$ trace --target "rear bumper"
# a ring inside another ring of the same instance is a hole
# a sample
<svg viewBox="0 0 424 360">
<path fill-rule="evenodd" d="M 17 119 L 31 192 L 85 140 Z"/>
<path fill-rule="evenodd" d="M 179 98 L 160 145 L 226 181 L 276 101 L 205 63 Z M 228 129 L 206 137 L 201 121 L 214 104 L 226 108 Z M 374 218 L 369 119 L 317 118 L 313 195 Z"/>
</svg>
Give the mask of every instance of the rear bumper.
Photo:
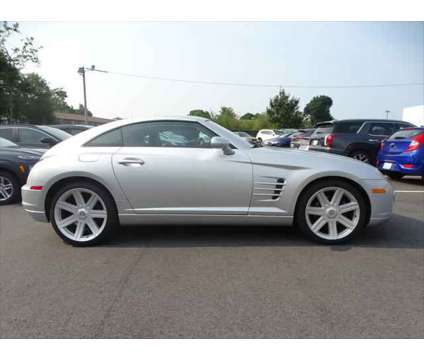
<svg viewBox="0 0 424 360">
<path fill-rule="evenodd" d="M 22 205 L 24 209 L 34 220 L 42 222 L 48 222 L 48 220 L 45 212 L 44 203 L 44 191 L 32 190 L 26 185 L 24 185 L 21 190 L 22 194 Z"/>
<path fill-rule="evenodd" d="M 316 151 L 318 151 L 332 154 L 341 155 L 345 155 L 343 151 L 341 150 L 337 150 L 337 149 L 320 146 L 317 146 L 309 145 L 309 150 Z"/>
<path fill-rule="evenodd" d="M 378 161 L 378 169 L 384 172 L 395 172 L 400 173 L 406 175 L 424 175 L 424 162 L 418 162 L 413 158 L 405 158 L 404 156 L 400 156 L 397 158 L 394 156 L 379 156 Z M 384 169 L 383 167 L 385 163 L 391 163 L 391 169 Z M 411 164 L 414 166 L 411 168 L 406 168 L 401 165 L 405 164 Z"/>
</svg>

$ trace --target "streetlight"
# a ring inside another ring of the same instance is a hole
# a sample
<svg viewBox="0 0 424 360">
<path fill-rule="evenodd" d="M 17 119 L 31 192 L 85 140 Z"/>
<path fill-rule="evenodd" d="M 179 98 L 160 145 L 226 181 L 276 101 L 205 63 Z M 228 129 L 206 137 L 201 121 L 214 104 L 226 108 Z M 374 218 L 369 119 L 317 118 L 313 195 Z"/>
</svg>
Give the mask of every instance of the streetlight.
<svg viewBox="0 0 424 360">
<path fill-rule="evenodd" d="M 84 104 L 84 120 L 86 124 L 88 123 L 87 114 L 87 103 L 86 90 L 86 86 L 85 73 L 86 69 L 84 67 L 80 67 L 78 70 L 78 73 L 82 76 L 83 82 L 83 86 Z"/>
<path fill-rule="evenodd" d="M 389 117 L 390 110 L 385 110 L 386 114 L 386 118 L 388 121 Z"/>
<path fill-rule="evenodd" d="M 87 107 L 86 86 L 86 82 L 85 75 L 86 71 L 93 71 L 107 73 L 107 71 L 95 69 L 95 65 L 91 65 L 91 67 L 89 68 L 83 67 L 79 67 L 78 72 L 82 77 L 83 81 L 83 85 L 84 103 L 84 120 L 87 125 L 88 121 L 88 117 L 87 112 L 88 112 Z"/>
</svg>

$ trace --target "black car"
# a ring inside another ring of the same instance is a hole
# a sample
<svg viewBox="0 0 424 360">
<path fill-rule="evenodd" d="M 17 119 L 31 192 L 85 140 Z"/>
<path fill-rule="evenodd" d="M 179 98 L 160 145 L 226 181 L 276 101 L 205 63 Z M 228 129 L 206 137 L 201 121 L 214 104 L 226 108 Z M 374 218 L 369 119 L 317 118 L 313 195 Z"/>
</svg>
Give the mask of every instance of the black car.
<svg viewBox="0 0 424 360">
<path fill-rule="evenodd" d="M 321 151 L 348 156 L 367 163 L 375 164 L 377 155 L 381 142 L 400 129 L 413 126 L 412 124 L 403 121 L 389 120 L 355 119 L 351 120 L 339 120 L 318 124 L 316 130 L 312 135 L 309 142 L 309 150 Z"/>
<path fill-rule="evenodd" d="M 7 139 L 0 138 L 0 206 L 16 202 L 20 199 L 20 187 L 25 184 L 29 173 L 32 167 L 40 158 L 45 151 L 44 149 L 34 149 L 22 148 Z"/>
<path fill-rule="evenodd" d="M 7 139 L 22 147 L 33 148 L 49 148 L 62 141 L 72 136 L 71 135 L 59 129 L 43 125 L 7 125 L 3 126 L 0 126 L 0 137 Z"/>
<path fill-rule="evenodd" d="M 53 125 L 49 125 L 49 127 L 51 127 L 59 129 L 66 132 L 71 135 L 75 135 L 87 130 L 95 126 L 90 125 L 70 124 L 69 124 L 57 124 Z"/>
</svg>

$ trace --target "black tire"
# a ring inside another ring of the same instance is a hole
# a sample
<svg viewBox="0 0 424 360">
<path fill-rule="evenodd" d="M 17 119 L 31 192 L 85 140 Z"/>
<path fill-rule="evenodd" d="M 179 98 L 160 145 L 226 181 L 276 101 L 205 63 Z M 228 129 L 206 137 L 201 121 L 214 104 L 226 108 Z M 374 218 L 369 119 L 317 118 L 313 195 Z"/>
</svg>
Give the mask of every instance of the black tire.
<svg viewBox="0 0 424 360">
<path fill-rule="evenodd" d="M 2 177 L 6 179 L 11 183 L 12 187 L 12 192 L 10 197 L 6 199 L 0 199 L 0 206 L 19 202 L 21 197 L 20 189 L 20 185 L 18 180 L 15 175 L 8 171 L 0 170 L 0 177 Z"/>
<path fill-rule="evenodd" d="M 358 234 L 365 227 L 367 219 L 368 206 L 363 194 L 354 186 L 348 182 L 341 180 L 323 180 L 314 183 L 306 188 L 301 194 L 296 204 L 295 219 L 295 224 L 307 237 L 319 243 L 329 245 L 344 244 L 348 242 Z M 309 199 L 318 191 L 327 187 L 340 187 L 350 192 L 354 197 L 358 203 L 360 211 L 359 220 L 354 230 L 348 235 L 340 239 L 334 240 L 329 240 L 316 235 L 309 227 L 307 223 L 305 211 Z"/>
<path fill-rule="evenodd" d="M 62 239 L 66 243 L 75 246 L 80 247 L 96 245 L 106 240 L 115 232 L 119 225 L 119 221 L 118 214 L 115 203 L 111 195 L 102 187 L 94 183 L 81 181 L 69 183 L 59 189 L 54 195 L 51 203 L 49 216 L 53 227 L 56 232 Z M 76 189 L 77 188 L 87 189 L 97 194 L 103 201 L 105 205 L 107 214 L 106 224 L 102 232 L 97 237 L 92 240 L 82 242 L 73 240 L 69 238 L 58 229 L 55 218 L 55 207 L 56 203 L 62 194 L 72 189 Z"/>
<path fill-rule="evenodd" d="M 401 180 L 404 176 L 403 174 L 395 172 L 386 172 L 386 175 L 392 179 L 395 180 Z"/>
<path fill-rule="evenodd" d="M 367 163 L 371 165 L 375 164 L 375 158 L 369 151 L 365 150 L 354 150 L 356 151 L 352 151 L 349 155 L 349 157 L 357 159 L 359 161 L 361 161 Z"/>
</svg>

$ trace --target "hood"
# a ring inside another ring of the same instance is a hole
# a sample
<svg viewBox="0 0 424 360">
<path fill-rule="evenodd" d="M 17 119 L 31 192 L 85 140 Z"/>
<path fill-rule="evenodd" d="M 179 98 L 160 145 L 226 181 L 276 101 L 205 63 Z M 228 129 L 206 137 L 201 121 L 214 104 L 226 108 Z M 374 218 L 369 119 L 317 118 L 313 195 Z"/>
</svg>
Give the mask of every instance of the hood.
<svg viewBox="0 0 424 360">
<path fill-rule="evenodd" d="M 32 148 L 16 147 L 3 147 L 5 148 L 0 148 L 0 154 L 21 155 L 30 155 L 37 156 L 41 157 L 47 149 L 36 149 Z"/>
<path fill-rule="evenodd" d="M 249 154 L 253 163 L 259 165 L 278 167 L 290 169 L 307 170 L 315 170 L 321 172 L 350 174 L 359 178 L 366 179 L 385 179 L 379 170 L 372 166 L 351 158 L 345 156 L 313 151 L 305 151 L 292 149 L 288 149 L 276 147 L 263 147 L 261 148 L 254 148 L 250 150 Z"/>
</svg>

